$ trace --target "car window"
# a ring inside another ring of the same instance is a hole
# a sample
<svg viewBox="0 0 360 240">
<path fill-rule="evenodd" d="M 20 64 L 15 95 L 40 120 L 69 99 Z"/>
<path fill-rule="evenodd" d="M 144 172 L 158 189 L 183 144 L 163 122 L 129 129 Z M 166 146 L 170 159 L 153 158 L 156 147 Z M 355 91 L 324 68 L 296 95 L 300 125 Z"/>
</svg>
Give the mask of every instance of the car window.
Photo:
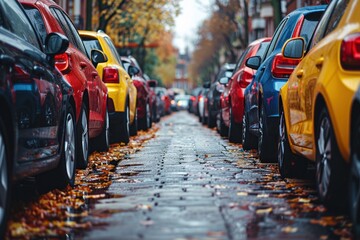
<svg viewBox="0 0 360 240">
<path fill-rule="evenodd" d="M 87 55 L 85 48 L 79 35 L 76 29 L 72 23 L 68 18 L 67 16 L 62 13 L 59 9 L 55 8 L 52 8 L 50 9 L 53 14 L 53 15 L 57 20 L 64 32 L 67 37 L 72 44 L 86 55 Z"/>
<path fill-rule="evenodd" d="M 283 30 L 286 23 L 288 19 L 289 18 L 286 18 L 282 20 L 276 30 L 273 36 L 268 48 L 267 49 L 265 57 L 261 60 L 263 61 L 264 60 L 271 54 L 275 47 L 277 42 L 278 42 L 279 37 Z"/>
<path fill-rule="evenodd" d="M 271 42 L 262 42 L 259 47 L 257 52 L 256 52 L 255 56 L 259 56 L 259 57 L 263 58 L 264 55 L 266 50 L 270 43 Z"/>
<path fill-rule="evenodd" d="M 326 29 L 325 36 L 331 32 L 336 28 L 342 17 L 348 4 L 349 0 L 339 0 L 336 5 L 332 15 L 331 16 L 328 24 Z"/>
<path fill-rule="evenodd" d="M 241 55 L 239 59 L 235 68 L 236 71 L 238 71 L 243 62 L 245 58 L 248 53 L 254 46 L 251 46 L 247 47 L 243 53 Z M 235 74 L 235 71 L 234 72 Z"/>
<path fill-rule="evenodd" d="M 2 26 L 26 41 L 33 45 L 39 49 L 41 49 L 40 44 L 33 27 L 30 22 L 28 18 L 17 1 L 1 1 L 2 8 L 7 10 L 1 13 L 5 16 Z"/>
<path fill-rule="evenodd" d="M 83 42 L 88 56 L 91 56 L 91 50 L 95 49 L 103 51 L 102 50 L 102 48 L 98 40 L 98 39 L 87 38 L 83 38 Z"/>
<path fill-rule="evenodd" d="M 311 48 L 317 44 L 324 36 L 326 29 L 328 23 L 335 6 L 336 2 L 336 0 L 333 0 L 328 6 L 316 28 L 314 35 L 311 42 Z"/>
<path fill-rule="evenodd" d="M 304 38 L 305 42 L 305 48 L 306 50 L 308 46 L 312 36 L 318 23 L 321 18 L 322 14 L 321 12 L 315 12 L 317 13 L 308 14 L 304 17 L 304 21 L 303 21 L 300 33 L 300 36 Z"/>
<path fill-rule="evenodd" d="M 33 24 L 35 29 L 39 36 L 41 41 L 41 44 L 44 45 L 47 34 L 46 28 L 40 12 L 35 8 L 25 8 L 26 13 Z"/>
<path fill-rule="evenodd" d="M 104 39 L 109 47 L 112 53 L 112 54 L 115 58 L 119 65 L 120 63 L 121 65 L 121 60 L 119 55 L 113 43 L 109 37 L 104 37 Z"/>
</svg>

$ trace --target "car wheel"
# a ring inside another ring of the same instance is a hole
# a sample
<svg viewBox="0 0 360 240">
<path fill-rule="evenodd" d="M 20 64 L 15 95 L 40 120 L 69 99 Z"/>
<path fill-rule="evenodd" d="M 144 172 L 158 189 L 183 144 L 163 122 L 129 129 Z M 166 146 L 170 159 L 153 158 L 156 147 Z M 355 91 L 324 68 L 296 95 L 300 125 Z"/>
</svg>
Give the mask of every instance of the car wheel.
<svg viewBox="0 0 360 240">
<path fill-rule="evenodd" d="M 227 137 L 228 135 L 229 128 L 226 126 L 223 120 L 222 113 L 222 109 L 219 114 L 220 116 L 219 115 L 220 120 L 219 118 L 220 123 L 218 124 L 220 125 L 219 128 L 219 132 L 222 137 Z"/>
<path fill-rule="evenodd" d="M 253 149 L 257 147 L 257 141 L 256 137 L 252 134 L 251 134 L 249 130 L 248 119 L 246 112 L 245 112 L 243 116 L 242 133 L 242 147 L 244 150 L 248 150 Z"/>
<path fill-rule="evenodd" d="M 86 168 L 88 163 L 89 147 L 89 138 L 88 123 L 88 119 L 87 108 L 85 104 L 82 104 L 80 115 L 77 125 L 76 135 L 77 163 L 77 167 L 81 169 L 85 169 Z"/>
<path fill-rule="evenodd" d="M 126 104 L 125 111 L 123 115 L 122 116 L 121 123 L 120 140 L 120 141 L 125 143 L 125 144 L 129 143 L 130 138 L 130 113 L 129 106 L 130 105 Z"/>
<path fill-rule="evenodd" d="M 271 162 L 275 162 L 276 158 L 275 159 L 276 155 L 275 156 L 274 152 L 276 153 L 276 150 L 274 140 L 270 138 L 266 121 L 265 111 L 263 106 L 262 104 L 260 108 L 259 119 L 259 126 L 258 147 L 258 153 L 260 162 L 264 163 Z M 275 151 L 270 151 L 274 145 L 274 147 Z"/>
<path fill-rule="evenodd" d="M 146 105 L 145 112 L 145 116 L 143 118 L 139 119 L 139 129 L 146 131 L 147 130 L 151 127 L 151 117 L 150 106 L 148 102 Z"/>
<path fill-rule="evenodd" d="M 137 135 L 138 127 L 137 109 L 137 108 L 136 106 L 135 113 L 135 114 L 133 122 L 130 126 L 129 132 L 130 130 L 130 135 L 133 136 Z"/>
<path fill-rule="evenodd" d="M 323 109 L 320 113 L 316 127 L 316 182 L 319 198 L 327 205 L 333 207 L 339 207 L 342 202 L 340 198 L 344 199 L 344 190 L 346 185 L 345 176 L 345 163 L 340 154 L 337 145 L 336 140 L 329 115 L 326 109 Z"/>
<path fill-rule="evenodd" d="M 43 193 L 48 191 L 54 188 L 65 188 L 68 184 L 73 187 L 75 183 L 76 163 L 76 150 L 75 121 L 75 115 L 72 107 L 69 106 L 66 113 L 65 122 L 65 126 L 62 146 L 63 146 L 59 164 L 56 168 L 52 170 L 38 175 L 36 179 L 40 192 Z"/>
<path fill-rule="evenodd" d="M 209 113 L 207 119 L 207 124 L 209 128 L 212 128 L 216 126 L 216 118 L 212 117 L 210 110 L 209 109 Z"/>
<path fill-rule="evenodd" d="M 302 177 L 305 175 L 307 168 L 307 162 L 303 159 L 293 154 L 290 148 L 286 127 L 285 120 L 284 112 L 282 110 L 280 117 L 279 133 L 278 146 L 278 161 L 279 171 L 282 178 L 293 177 Z"/>
<path fill-rule="evenodd" d="M 96 149 L 99 151 L 108 151 L 109 149 L 109 116 L 107 108 L 106 109 L 105 114 L 104 125 L 101 134 L 95 139 Z"/>
<path fill-rule="evenodd" d="M 230 142 L 235 143 L 240 143 L 241 141 L 242 133 L 242 129 L 240 125 L 241 124 L 236 123 L 233 114 L 232 108 L 231 106 L 229 110 L 230 112 L 230 121 L 228 133 L 228 137 Z"/>
<path fill-rule="evenodd" d="M 349 186 L 349 201 L 350 211 L 349 211 L 351 218 L 354 232 L 356 237 L 360 237 L 360 116 L 358 116 L 355 121 L 354 128 L 353 126 L 351 137 L 351 158 L 350 156 L 351 162 L 350 177 Z"/>
<path fill-rule="evenodd" d="M 4 238 L 7 222 L 7 218 L 9 209 L 10 197 L 11 196 L 10 191 L 10 175 L 8 163 L 9 161 L 8 156 L 8 141 L 5 134 L 5 127 L 3 123 L 2 119 L 0 119 L 0 239 Z"/>
</svg>

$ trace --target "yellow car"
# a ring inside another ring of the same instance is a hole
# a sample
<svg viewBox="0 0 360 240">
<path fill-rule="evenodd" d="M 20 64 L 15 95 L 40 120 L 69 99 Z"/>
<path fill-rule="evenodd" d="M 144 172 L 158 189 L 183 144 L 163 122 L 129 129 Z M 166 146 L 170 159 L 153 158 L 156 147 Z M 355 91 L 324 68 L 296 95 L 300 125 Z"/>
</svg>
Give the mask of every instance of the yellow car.
<svg viewBox="0 0 360 240">
<path fill-rule="evenodd" d="M 350 139 L 352 114 L 351 109 L 353 99 L 360 82 L 360 20 L 359 16 L 360 10 L 360 4 L 358 0 L 332 0 L 318 25 L 311 42 L 309 51 L 304 58 L 306 40 L 301 38 L 292 39 L 285 43 L 282 53 L 288 59 L 303 59 L 293 72 L 288 81 L 280 90 L 279 108 L 280 118 L 278 149 L 278 161 L 281 177 L 305 176 L 307 159 L 316 163 L 316 183 L 319 197 L 327 206 L 336 207 L 343 203 L 348 193 L 346 191 L 349 177 L 350 155 Z M 359 187 L 359 174 L 356 183 Z M 357 170 L 360 174 L 360 162 Z"/>
<path fill-rule="evenodd" d="M 110 137 L 112 142 L 121 142 L 128 143 L 130 135 L 137 135 L 137 122 L 136 105 L 137 91 L 132 80 L 122 65 L 119 55 L 112 41 L 108 35 L 101 31 L 96 32 L 92 31 L 79 31 L 81 37 L 84 43 L 86 50 L 90 56 L 91 49 L 101 50 L 108 56 L 108 62 L 97 64 L 96 69 L 108 89 L 108 94 L 109 98 L 108 103 L 108 108 L 110 120 Z"/>
</svg>

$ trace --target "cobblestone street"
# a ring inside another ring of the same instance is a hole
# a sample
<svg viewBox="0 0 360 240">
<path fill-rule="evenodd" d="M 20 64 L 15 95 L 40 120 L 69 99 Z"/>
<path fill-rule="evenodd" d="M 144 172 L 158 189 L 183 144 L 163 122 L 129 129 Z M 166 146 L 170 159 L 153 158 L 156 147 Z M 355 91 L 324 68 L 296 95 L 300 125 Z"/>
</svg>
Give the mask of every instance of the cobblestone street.
<svg viewBox="0 0 360 240">
<path fill-rule="evenodd" d="M 277 173 L 275 164 L 260 164 L 253 153 L 243 152 L 240 145 L 231 145 L 213 130 L 202 126 L 194 116 L 182 111 L 164 118 L 161 122 L 156 137 L 144 144 L 144 148 L 119 163 L 116 169 L 116 173 L 126 177 L 113 182 L 107 192 L 114 197 L 100 200 L 90 209 L 89 219 L 101 226 L 84 233 L 82 239 L 272 239 L 337 239 L 341 235 L 348 234 L 349 229 L 343 227 L 347 222 L 343 216 L 328 215 L 324 206 L 318 205 L 312 179 L 283 181 Z M 91 211 L 113 213 L 104 218 L 92 217 Z"/>
</svg>

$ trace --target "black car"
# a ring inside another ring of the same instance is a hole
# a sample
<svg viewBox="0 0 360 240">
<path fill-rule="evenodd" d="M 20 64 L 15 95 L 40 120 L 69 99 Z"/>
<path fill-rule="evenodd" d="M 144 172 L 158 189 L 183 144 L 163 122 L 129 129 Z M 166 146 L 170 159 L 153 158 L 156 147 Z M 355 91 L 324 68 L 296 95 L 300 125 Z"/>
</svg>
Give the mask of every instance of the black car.
<svg viewBox="0 0 360 240">
<path fill-rule="evenodd" d="M 0 240 L 4 237 L 12 187 L 15 182 L 29 176 L 35 176 L 39 186 L 43 189 L 58 187 L 62 188 L 69 184 L 74 186 L 75 176 L 75 118 L 73 108 L 73 90 L 54 66 L 54 56 L 65 51 L 69 44 L 68 38 L 56 33 L 47 35 L 44 47 L 41 45 L 31 24 L 17 0 L 0 0 L 0 119 Z"/>
<path fill-rule="evenodd" d="M 227 63 L 222 66 L 215 79 L 211 84 L 210 87 L 209 91 L 207 94 L 207 108 L 208 112 L 207 123 L 208 127 L 212 128 L 215 127 L 217 118 L 220 112 L 220 98 L 221 94 L 224 90 L 224 85 L 219 82 L 220 78 L 226 77 L 230 78 L 232 75 L 233 71 L 235 68 L 235 64 L 231 64 Z"/>
</svg>

